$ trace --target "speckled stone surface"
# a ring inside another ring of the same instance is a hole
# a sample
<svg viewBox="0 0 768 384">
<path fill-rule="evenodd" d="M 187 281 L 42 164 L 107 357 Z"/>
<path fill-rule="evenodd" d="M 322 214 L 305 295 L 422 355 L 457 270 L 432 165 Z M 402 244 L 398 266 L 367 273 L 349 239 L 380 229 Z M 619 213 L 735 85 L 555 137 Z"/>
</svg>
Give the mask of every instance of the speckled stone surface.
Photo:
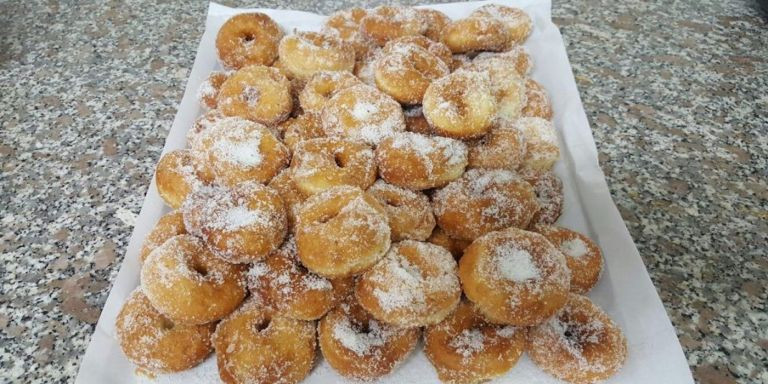
<svg viewBox="0 0 768 384">
<path fill-rule="evenodd" d="M 677 332 L 698 383 L 768 383 L 768 317 L 766 313 L 768 265 L 768 24 L 752 0 L 652 2 L 640 1 L 554 1 L 555 22 L 560 25 L 612 193 L 646 263 Z M 72 382 L 119 265 L 156 162 L 180 99 L 202 30 L 206 3 L 157 3 L 153 1 L 113 2 L 98 5 L 51 2 L 0 2 L 0 382 Z M 260 1 L 257 6 L 329 12 L 352 4 L 345 1 Z"/>
</svg>

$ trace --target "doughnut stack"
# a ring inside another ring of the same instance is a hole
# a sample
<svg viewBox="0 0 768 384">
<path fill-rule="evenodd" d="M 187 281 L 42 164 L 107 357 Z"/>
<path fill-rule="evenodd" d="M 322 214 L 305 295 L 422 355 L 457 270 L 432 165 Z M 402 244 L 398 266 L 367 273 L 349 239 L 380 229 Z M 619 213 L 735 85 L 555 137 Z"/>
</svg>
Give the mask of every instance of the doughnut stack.
<svg viewBox="0 0 768 384">
<path fill-rule="evenodd" d="M 216 47 L 222 70 L 211 73 L 199 90 L 199 100 L 206 110 L 189 129 L 187 148 L 170 151 L 161 157 L 155 175 L 158 193 L 173 210 L 159 220 L 141 247 L 141 284 L 126 301 L 117 319 L 117 337 L 127 358 L 148 374 L 176 372 L 194 367 L 215 352 L 220 378 L 225 383 L 298 383 L 310 373 L 319 353 L 340 376 L 371 382 L 394 371 L 424 339 L 424 352 L 443 383 L 478 383 L 506 374 L 526 351 L 542 371 L 572 383 L 594 383 L 616 374 L 627 357 L 627 342 L 618 326 L 585 296 L 600 278 L 604 260 L 598 245 L 585 235 L 555 225 L 563 209 L 562 181 L 551 171 L 560 154 L 552 107 L 544 87 L 529 77 L 533 62 L 522 45 L 532 31 L 532 20 L 522 9 L 486 4 L 459 21 L 434 10 L 385 6 L 372 9 L 353 8 L 332 14 L 321 31 L 285 33 L 269 16 L 259 13 L 241 13 L 227 20 L 218 32 Z"/>
</svg>

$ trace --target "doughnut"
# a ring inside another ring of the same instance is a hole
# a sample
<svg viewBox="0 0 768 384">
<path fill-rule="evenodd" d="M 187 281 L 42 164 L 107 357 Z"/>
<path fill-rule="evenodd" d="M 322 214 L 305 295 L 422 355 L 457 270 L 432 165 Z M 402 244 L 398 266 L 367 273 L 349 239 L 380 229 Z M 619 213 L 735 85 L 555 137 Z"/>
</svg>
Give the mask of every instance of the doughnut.
<svg viewBox="0 0 768 384">
<path fill-rule="evenodd" d="M 174 209 L 179 208 L 194 188 L 203 182 L 197 177 L 196 170 L 194 166 L 194 155 L 190 150 L 184 149 L 176 149 L 162 155 L 156 167 L 155 176 L 155 180 L 158 193 L 167 205 Z"/>
<path fill-rule="evenodd" d="M 468 168 L 504 169 L 514 171 L 518 169 L 522 164 L 527 149 L 525 141 L 521 131 L 508 120 L 504 119 L 495 119 L 492 127 L 488 134 L 481 138 L 468 143 Z"/>
<path fill-rule="evenodd" d="M 332 310 L 318 322 L 318 342 L 324 358 L 333 369 L 343 376 L 357 380 L 372 381 L 393 371 L 398 365 L 404 361 L 417 344 L 421 333 L 419 328 L 412 328 L 408 329 L 398 328 L 379 322 L 366 312 L 354 299 L 354 297 Z"/>
<path fill-rule="evenodd" d="M 459 70 L 432 82 L 427 89 L 423 98 L 423 112 L 426 119 L 439 135 L 462 139 L 468 139 L 482 137 L 490 128 L 491 122 L 497 112 L 497 105 L 487 74 L 463 70 Z"/>
<path fill-rule="evenodd" d="M 436 42 L 440 41 L 443 29 L 451 22 L 450 18 L 442 12 L 433 9 L 425 8 L 415 8 L 416 12 L 423 18 L 427 26 L 424 35 L 429 39 Z"/>
<path fill-rule="evenodd" d="M 303 195 L 308 196 L 315 194 L 336 186 L 345 185 L 357 186 L 364 189 L 373 184 L 376 178 L 376 166 L 373 151 L 366 143 L 334 137 L 312 139 L 300 142 L 296 147 L 290 168 L 295 186 Z"/>
<path fill-rule="evenodd" d="M 146 237 L 143 243 L 139 254 L 139 258 L 142 263 L 153 250 L 161 245 L 170 238 L 179 235 L 186 234 L 187 232 L 183 220 L 183 214 L 178 210 L 162 215 L 151 231 Z"/>
<path fill-rule="evenodd" d="M 371 267 L 386 253 L 390 245 L 390 231 L 385 210 L 374 197 L 359 188 L 350 186 L 338 186 L 314 195 L 307 199 L 300 209 L 297 220 L 296 237 L 297 249 L 300 260 L 305 267 L 316 274 L 330 278 L 346 277 L 358 274 Z"/>
<path fill-rule="evenodd" d="M 551 103 L 546 91 L 539 83 L 529 78 L 525 83 L 525 88 L 526 102 L 522 110 L 522 115 L 529 117 L 537 117 L 552 121 L 553 116 L 553 112 Z"/>
<path fill-rule="evenodd" d="M 464 53 L 476 51 L 502 51 L 508 44 L 508 39 L 507 26 L 502 22 L 492 17 L 480 16 L 476 16 L 453 21 L 446 25 L 442 32 L 442 42 L 450 48 L 453 53 Z"/>
<path fill-rule="evenodd" d="M 421 46 L 413 43 L 403 42 L 398 40 L 389 41 L 374 65 L 374 77 L 377 87 L 400 103 L 413 105 L 421 103 L 424 93 L 431 82 L 450 73 L 450 68 L 444 61 Z"/>
<path fill-rule="evenodd" d="M 427 241 L 447 249 L 453 255 L 454 259 L 458 261 L 462 256 L 464 251 L 471 243 L 471 241 L 451 238 L 441 228 L 436 226 Z"/>
<path fill-rule="evenodd" d="M 459 275 L 465 295 L 489 322 L 522 326 L 533 326 L 545 321 L 565 305 L 568 298 L 570 276 L 564 255 L 557 249 L 542 235 L 514 228 L 509 228 L 504 230 L 491 232 L 477 239 L 466 249 L 459 263 Z"/>
<path fill-rule="evenodd" d="M 472 59 L 468 55 L 464 54 L 453 54 L 452 57 L 451 68 L 453 72 L 459 69 L 468 67 L 472 63 Z"/>
<path fill-rule="evenodd" d="M 282 169 L 288 165 L 290 154 L 289 149 L 276 138 L 268 128 L 261 124 L 240 118 L 235 117 L 222 119 L 212 127 L 202 133 L 192 149 L 195 154 L 195 162 L 198 168 L 208 170 L 216 183 L 226 186 L 234 186 L 247 181 L 255 181 L 266 183 Z"/>
<path fill-rule="evenodd" d="M 514 67 L 520 76 L 527 77 L 532 69 L 532 59 L 523 46 L 517 46 L 507 51 L 501 52 L 482 52 L 480 53 L 472 59 L 472 63 L 478 70 L 484 70 L 491 67 L 502 66 Z"/>
<path fill-rule="evenodd" d="M 202 133 L 218 123 L 218 122 L 226 117 L 219 109 L 213 109 L 206 112 L 197 118 L 187 133 L 187 145 L 189 148 L 193 148 L 198 140 L 202 135 Z"/>
<path fill-rule="evenodd" d="M 414 44 L 428 51 L 442 61 L 450 69 L 453 62 L 453 57 L 452 53 L 448 47 L 438 41 L 432 40 L 424 36 L 416 35 L 404 36 L 388 42 L 383 49 L 386 51 L 388 46 L 395 46 L 401 44 Z"/>
<path fill-rule="evenodd" d="M 540 208 L 531 221 L 531 225 L 538 224 L 551 224 L 555 223 L 562 213 L 564 200 L 562 181 L 551 171 L 545 172 L 537 172 L 528 170 L 524 170 L 520 175 L 533 186 Z"/>
<path fill-rule="evenodd" d="M 362 140 L 374 146 L 384 138 L 398 132 L 406 130 L 403 112 L 399 103 L 386 94 L 371 86 L 364 84 L 359 84 L 339 91 L 329 99 L 321 113 L 321 121 L 324 132 L 329 136 L 339 136 Z"/>
<path fill-rule="evenodd" d="M 422 112 L 422 106 L 414 106 L 403 110 L 404 113 L 406 128 L 407 131 L 421 134 L 426 135 L 433 135 L 433 130 L 427 121 Z"/>
<path fill-rule="evenodd" d="M 542 225 L 537 225 L 533 229 L 545 237 L 557 248 L 565 255 L 567 265 L 571 272 L 570 289 L 571 292 L 583 294 L 591 290 L 595 285 L 601 276 L 603 269 L 603 258 L 601 250 L 591 239 L 584 235 L 575 231 L 562 227 Z"/>
<path fill-rule="evenodd" d="M 192 193 L 182 208 L 185 225 L 188 231 L 204 240 L 216 255 L 229 262 L 236 263 L 247 263 L 261 259 L 277 248 L 282 243 L 287 231 L 286 209 L 282 200 L 275 190 L 255 182 L 245 182 L 229 188 L 216 186 L 199 188 Z"/>
<path fill-rule="evenodd" d="M 524 136 L 527 144 L 527 152 L 523 164 L 523 168 L 533 171 L 544 172 L 552 169 L 556 161 L 559 159 L 560 153 L 557 134 L 555 129 L 553 123 L 545 119 L 536 117 L 522 117 L 516 121 L 516 126 L 520 129 Z"/>
<path fill-rule="evenodd" d="M 366 191 L 376 198 L 386 211 L 391 231 L 391 241 L 398 241 L 407 239 L 420 240 L 426 240 L 432 232 L 435 225 L 435 220 L 430 202 L 427 196 L 420 192 L 411 191 L 388 183 L 382 180 L 378 180 Z"/>
<path fill-rule="evenodd" d="M 487 73 L 490 81 L 490 89 L 497 102 L 497 111 L 496 116 L 499 118 L 514 121 L 519 118 L 526 101 L 526 97 L 524 80 L 518 73 L 516 69 L 505 60 L 493 60 L 489 59 L 470 64 L 467 69 L 473 71 L 478 71 L 482 73 Z"/>
<path fill-rule="evenodd" d="M 364 38 L 360 32 L 360 25 L 363 18 L 369 13 L 364 9 L 357 6 L 352 8 L 338 11 L 331 14 L 326 21 L 322 30 L 323 33 L 333 36 L 353 46 L 358 59 L 362 57 L 368 49 L 370 43 Z"/>
<path fill-rule="evenodd" d="M 389 41 L 403 36 L 418 35 L 422 35 L 427 31 L 428 27 L 426 20 L 421 13 L 410 7 L 378 6 L 370 11 L 361 21 L 360 30 L 362 34 L 380 46 L 384 46 Z"/>
<path fill-rule="evenodd" d="M 562 380 L 576 384 L 590 384 L 602 381 L 612 376 L 620 370 L 627 358 L 627 340 L 619 327 L 598 307 L 585 296 L 570 293 L 567 303 L 559 313 L 548 321 L 530 330 L 528 337 L 528 354 L 533 362 L 542 370 Z"/>
<path fill-rule="evenodd" d="M 311 139 L 324 137 L 325 135 L 317 115 L 309 113 L 303 113 L 282 123 L 278 128 L 283 131 L 283 143 L 293 152 L 295 152 L 297 147 L 300 142 Z"/>
<path fill-rule="evenodd" d="M 291 85 L 289 81 L 278 69 L 259 65 L 253 65 L 240 69 L 222 84 L 217 99 L 218 108 L 227 116 L 237 116 L 267 125 L 273 125 L 287 119 L 293 108 L 293 99 L 291 93 Z"/>
<path fill-rule="evenodd" d="M 329 99 L 336 93 L 341 90 L 362 83 L 350 72 L 339 72 L 321 71 L 312 75 L 303 89 L 299 94 L 299 100 L 304 112 L 319 114 Z"/>
<path fill-rule="evenodd" d="M 385 323 L 404 328 L 419 327 L 438 323 L 451 313 L 460 300 L 461 290 L 458 279 L 456 262 L 450 252 L 440 246 L 430 243 L 411 240 L 405 240 L 393 245 L 383 259 L 359 277 L 355 287 L 355 295 L 360 305 L 376 319 Z"/>
<path fill-rule="evenodd" d="M 164 316 L 154 308 L 139 287 L 134 290 L 123 305 L 117 317 L 115 327 L 116 337 L 125 356 L 133 363 L 142 369 L 154 373 L 165 373 L 182 371 L 194 367 L 203 361 L 213 351 L 210 339 L 214 329 L 214 324 L 188 325 L 176 324 Z"/>
<path fill-rule="evenodd" d="M 470 14 L 470 17 L 489 17 L 497 20 L 503 23 L 505 27 L 504 31 L 507 38 L 507 49 L 523 43 L 531 33 L 532 27 L 532 21 L 529 15 L 522 10 L 518 8 L 495 4 L 487 4 L 478 8 Z"/>
<path fill-rule="evenodd" d="M 377 47 L 374 49 L 368 50 L 357 59 L 353 73 L 365 84 L 376 87 L 374 73 L 374 65 L 381 54 L 381 49 Z"/>
<path fill-rule="evenodd" d="M 314 32 L 297 32 L 292 35 L 286 36 L 280 41 L 279 50 L 280 62 L 292 77 L 302 80 L 307 80 L 315 73 L 319 71 L 352 71 L 355 64 L 355 50 L 352 46 L 331 35 Z"/>
<path fill-rule="evenodd" d="M 271 384 L 275 383 L 294 384 L 303 380 L 310 372 L 314 364 L 316 345 L 316 330 L 313 322 L 292 319 L 275 314 L 255 300 L 250 300 L 234 313 L 218 324 L 212 340 L 216 353 L 218 369 L 221 380 L 227 384 Z"/>
<path fill-rule="evenodd" d="M 290 236 L 280 248 L 272 253 L 263 260 L 255 262 L 251 267 L 248 276 L 250 290 L 256 294 L 279 315 L 299 320 L 309 321 L 318 319 L 335 306 L 344 293 L 344 288 L 350 284 L 343 279 L 335 280 L 329 280 L 310 272 L 300 264 L 297 254 L 295 239 Z"/>
<path fill-rule="evenodd" d="M 450 237 L 466 240 L 473 240 L 484 234 L 509 227 L 526 228 L 534 215 L 539 208 L 534 191 L 530 184 L 514 173 L 506 170 L 489 170 L 476 168 L 468 170 L 461 177 L 436 192 L 432 197 L 433 207 L 437 223 Z"/>
<path fill-rule="evenodd" d="M 481 315 L 477 313 L 469 302 L 461 301 L 453 313 L 440 323 L 426 328 L 424 332 L 425 346 L 423 351 L 436 370 L 440 381 L 447 383 L 480 383 L 503 375 L 514 367 L 526 348 L 526 329 L 508 325 L 497 325 L 486 322 Z"/>
<path fill-rule="evenodd" d="M 140 275 L 141 288 L 154 308 L 175 323 L 186 324 L 203 324 L 216 321 L 228 315 L 238 307 L 245 297 L 246 289 L 244 282 L 245 269 L 241 266 L 228 263 L 215 256 L 201 239 L 191 235 L 178 235 L 171 238 L 151 252 L 143 264 Z"/>
<path fill-rule="evenodd" d="M 208 77 L 203 81 L 198 89 L 197 97 L 201 105 L 210 109 L 215 109 L 217 106 L 217 97 L 222 85 L 229 77 L 228 73 L 220 71 L 215 71 L 210 73 Z"/>
<path fill-rule="evenodd" d="M 421 190 L 443 186 L 461 176 L 467 164 L 467 147 L 463 142 L 449 138 L 437 136 L 430 136 L 409 132 L 402 132 L 382 141 L 376 149 L 376 158 L 381 178 L 389 183 L 405 188 L 415 190 Z"/>
<path fill-rule="evenodd" d="M 284 34 L 278 24 L 265 14 L 253 12 L 235 15 L 226 21 L 217 34 L 216 45 L 218 56 L 225 67 L 236 69 L 255 64 L 270 65 L 274 62 L 278 55 L 278 43 Z"/>
<path fill-rule="evenodd" d="M 305 199 L 299 190 L 295 186 L 292 173 L 290 169 L 284 169 L 269 182 L 268 186 L 276 191 L 281 198 L 284 204 L 286 212 L 288 228 L 288 232 L 291 233 L 295 230 L 296 218 L 300 206 Z"/>
</svg>

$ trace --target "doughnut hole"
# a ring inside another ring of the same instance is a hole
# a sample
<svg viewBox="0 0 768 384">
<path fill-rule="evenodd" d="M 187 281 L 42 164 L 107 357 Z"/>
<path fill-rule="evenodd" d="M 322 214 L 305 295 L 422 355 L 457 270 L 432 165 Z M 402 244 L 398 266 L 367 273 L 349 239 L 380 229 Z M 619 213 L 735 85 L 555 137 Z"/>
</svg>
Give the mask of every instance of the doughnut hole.
<svg viewBox="0 0 768 384">
<path fill-rule="evenodd" d="M 366 191 L 373 196 L 381 203 L 387 213 L 389 223 L 391 230 L 391 241 L 398 241 L 407 239 L 424 240 L 430 236 L 435 226 L 435 220 L 429 200 L 423 193 L 412 191 L 378 180 Z"/>
<path fill-rule="evenodd" d="M 295 186 L 304 196 L 310 196 L 336 186 L 349 185 L 367 189 L 376 179 L 376 165 L 374 159 L 374 154 L 370 147 L 364 143 L 338 138 L 318 138 L 304 141 L 297 144 L 291 165 L 291 169 Z"/>
</svg>

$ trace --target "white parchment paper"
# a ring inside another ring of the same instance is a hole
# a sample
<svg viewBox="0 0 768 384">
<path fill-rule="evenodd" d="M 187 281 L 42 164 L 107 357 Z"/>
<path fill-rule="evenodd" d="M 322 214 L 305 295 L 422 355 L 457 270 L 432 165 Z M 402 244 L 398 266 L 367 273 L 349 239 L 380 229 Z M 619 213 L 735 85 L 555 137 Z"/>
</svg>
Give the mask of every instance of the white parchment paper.
<svg viewBox="0 0 768 384">
<path fill-rule="evenodd" d="M 534 61 L 532 77 L 546 88 L 552 100 L 555 124 L 561 140 L 562 158 L 554 170 L 564 181 L 565 197 L 565 210 L 558 224 L 586 234 L 597 242 L 604 252 L 606 264 L 602 279 L 589 296 L 610 315 L 625 332 L 629 343 L 629 358 L 624 368 L 607 383 L 640 384 L 658 383 L 673 384 L 694 383 L 675 333 L 629 233 L 612 201 L 601 169 L 598 164 L 596 147 L 579 95 L 559 30 L 551 21 L 550 0 L 499 0 L 491 2 L 521 7 L 533 18 L 534 30 L 525 44 Z M 153 179 L 138 218 L 123 262 L 82 362 L 76 383 L 86 384 L 151 382 L 170 383 L 219 383 L 215 360 L 210 358 L 203 364 L 189 371 L 150 380 L 134 375 L 135 368 L 124 357 L 114 336 L 114 322 L 123 302 L 138 283 L 140 266 L 137 258 L 142 241 L 163 213 L 168 211 L 157 193 Z M 246 10 L 228 8 L 211 2 L 205 29 L 182 101 L 165 145 L 164 151 L 185 147 L 185 133 L 202 111 L 196 98 L 197 89 L 209 72 L 219 67 L 215 50 L 215 39 L 218 29 L 229 16 Z M 439 383 L 436 373 L 419 348 L 397 371 L 381 380 L 386 383 Z M 273 17 L 287 32 L 294 30 L 318 30 L 326 17 L 320 15 L 297 11 L 257 9 Z M 504 377 L 493 381 L 499 383 L 560 383 L 537 369 L 524 355 L 520 362 Z M 320 359 L 305 383 L 338 383 L 346 381 Z M 466 17 L 473 9 L 490 2 L 483 1 L 425 6 L 442 11 L 452 18 Z"/>
</svg>

